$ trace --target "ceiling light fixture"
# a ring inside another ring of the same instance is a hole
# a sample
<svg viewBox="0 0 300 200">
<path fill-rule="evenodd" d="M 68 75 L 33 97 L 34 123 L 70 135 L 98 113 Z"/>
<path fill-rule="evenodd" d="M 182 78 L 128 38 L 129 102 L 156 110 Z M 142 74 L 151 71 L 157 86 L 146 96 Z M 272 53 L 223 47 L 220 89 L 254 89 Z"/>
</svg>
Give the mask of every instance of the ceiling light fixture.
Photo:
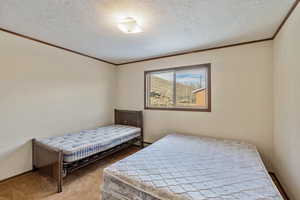
<svg viewBox="0 0 300 200">
<path fill-rule="evenodd" d="M 118 25 L 118 27 L 122 32 L 127 33 L 137 33 L 142 32 L 142 30 L 140 26 L 138 24 L 134 18 L 130 17 L 127 17 L 123 19 Z"/>
</svg>

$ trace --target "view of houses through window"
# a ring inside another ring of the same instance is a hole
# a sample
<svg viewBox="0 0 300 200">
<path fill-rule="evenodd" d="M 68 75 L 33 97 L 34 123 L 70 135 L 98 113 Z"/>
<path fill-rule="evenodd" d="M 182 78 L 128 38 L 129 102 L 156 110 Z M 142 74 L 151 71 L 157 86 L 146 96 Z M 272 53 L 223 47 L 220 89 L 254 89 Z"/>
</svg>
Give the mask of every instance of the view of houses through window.
<svg viewBox="0 0 300 200">
<path fill-rule="evenodd" d="M 147 90 L 144 92 L 147 92 L 146 96 L 147 98 L 146 107 L 153 108 L 185 108 L 208 109 L 208 66 L 199 65 L 199 66 L 186 67 L 163 70 L 148 72 L 146 72 L 146 86 Z"/>
</svg>

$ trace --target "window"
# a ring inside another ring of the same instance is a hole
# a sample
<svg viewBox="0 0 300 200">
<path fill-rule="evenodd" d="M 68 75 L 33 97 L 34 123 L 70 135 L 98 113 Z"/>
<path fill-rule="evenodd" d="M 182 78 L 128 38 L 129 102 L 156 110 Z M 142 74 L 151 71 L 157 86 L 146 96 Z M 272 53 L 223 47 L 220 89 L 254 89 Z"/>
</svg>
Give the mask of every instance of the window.
<svg viewBox="0 0 300 200">
<path fill-rule="evenodd" d="M 177 110 L 200 111 L 210 112 L 211 109 L 210 104 L 210 64 L 203 64 L 197 65 L 184 67 L 180 67 L 167 69 L 151 71 L 145 71 L 145 109 L 172 110 Z"/>
</svg>

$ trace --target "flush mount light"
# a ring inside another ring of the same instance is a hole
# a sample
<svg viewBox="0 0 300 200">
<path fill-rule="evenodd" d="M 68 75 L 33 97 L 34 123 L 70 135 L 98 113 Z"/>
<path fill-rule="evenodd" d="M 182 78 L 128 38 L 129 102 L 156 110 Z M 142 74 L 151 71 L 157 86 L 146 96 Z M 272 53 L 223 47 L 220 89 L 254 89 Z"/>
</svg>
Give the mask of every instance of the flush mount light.
<svg viewBox="0 0 300 200">
<path fill-rule="evenodd" d="M 137 33 L 142 32 L 142 29 L 141 28 L 137 23 L 135 19 L 131 17 L 127 17 L 122 20 L 121 21 L 118 25 L 118 27 L 122 32 L 127 33 Z"/>
</svg>

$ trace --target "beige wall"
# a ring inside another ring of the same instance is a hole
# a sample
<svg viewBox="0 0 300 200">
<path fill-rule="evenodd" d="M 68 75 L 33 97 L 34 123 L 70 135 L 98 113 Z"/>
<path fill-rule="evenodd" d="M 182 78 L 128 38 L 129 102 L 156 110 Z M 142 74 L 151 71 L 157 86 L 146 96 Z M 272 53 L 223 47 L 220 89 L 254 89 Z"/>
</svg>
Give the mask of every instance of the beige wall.
<svg viewBox="0 0 300 200">
<path fill-rule="evenodd" d="M 272 118 L 273 102 L 273 74 L 272 41 L 264 42 L 222 49 L 167 58 L 125 65 L 118 68 L 118 90 L 117 104 L 119 108 L 134 109 L 143 109 L 144 95 L 144 70 L 150 70 L 212 62 L 212 113 L 199 112 L 165 111 L 147 110 L 144 112 L 145 122 L 145 140 L 151 142 L 158 139 L 164 135 L 173 131 L 199 135 L 204 135 L 225 138 L 230 138 L 244 140 L 256 144 L 259 148 L 268 167 L 272 158 L 273 128 Z"/>
<path fill-rule="evenodd" d="M 277 175 L 287 190 L 291 199 L 295 200 L 300 199 L 300 119 L 300 50 L 300 6 L 299 4 L 277 37 L 274 42 L 274 65 L 275 67 L 274 74 L 274 144 L 275 160 L 274 165 Z"/>
<path fill-rule="evenodd" d="M 66 133 L 105 124 L 112 123 L 113 115 L 115 80 L 115 66 L 107 64 L 81 56 L 2 32 L 0 32 L 0 169 L 0 180 L 27 171 L 31 169 L 31 145 L 29 141 L 35 137 L 42 137 Z"/>
</svg>

